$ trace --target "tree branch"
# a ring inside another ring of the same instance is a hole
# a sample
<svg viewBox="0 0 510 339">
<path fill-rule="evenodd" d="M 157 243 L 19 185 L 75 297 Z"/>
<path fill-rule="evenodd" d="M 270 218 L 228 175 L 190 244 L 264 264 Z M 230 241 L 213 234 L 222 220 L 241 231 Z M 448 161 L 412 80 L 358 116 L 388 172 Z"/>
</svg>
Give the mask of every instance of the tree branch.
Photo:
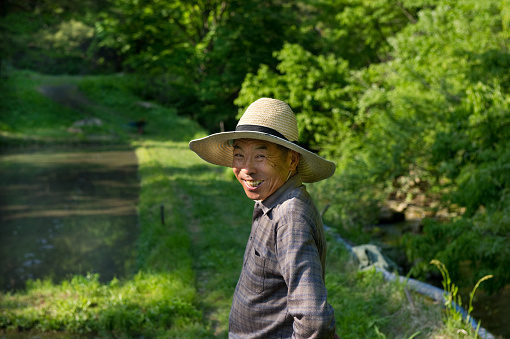
<svg viewBox="0 0 510 339">
<path fill-rule="evenodd" d="M 418 23 L 417 22 L 417 21 L 411 14 L 404 6 L 401 1 L 398 1 L 396 2 L 398 6 L 407 18 L 414 24 Z"/>
</svg>

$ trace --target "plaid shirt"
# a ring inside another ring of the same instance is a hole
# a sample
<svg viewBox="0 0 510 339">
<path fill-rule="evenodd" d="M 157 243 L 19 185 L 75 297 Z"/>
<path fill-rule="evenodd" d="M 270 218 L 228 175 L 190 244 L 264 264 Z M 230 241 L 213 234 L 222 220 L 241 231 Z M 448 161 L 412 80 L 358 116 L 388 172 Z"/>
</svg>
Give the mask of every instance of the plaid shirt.
<svg viewBox="0 0 510 339">
<path fill-rule="evenodd" d="M 334 310 L 327 302 L 327 293 L 324 281 L 326 249 L 323 224 L 317 209 L 301 180 L 299 174 L 290 179 L 268 198 L 255 204 L 251 234 L 245 251 L 243 268 L 233 296 L 233 302 L 229 318 L 229 338 L 332 338 L 335 330 Z"/>
</svg>

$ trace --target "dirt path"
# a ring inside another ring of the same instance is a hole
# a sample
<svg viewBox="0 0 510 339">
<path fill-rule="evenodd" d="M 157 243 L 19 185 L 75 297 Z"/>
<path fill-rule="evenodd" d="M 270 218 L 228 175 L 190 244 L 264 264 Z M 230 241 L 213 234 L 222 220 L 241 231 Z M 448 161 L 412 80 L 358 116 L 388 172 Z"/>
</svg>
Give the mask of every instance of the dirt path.
<svg viewBox="0 0 510 339">
<path fill-rule="evenodd" d="M 67 84 L 69 85 L 55 85 L 57 86 L 45 85 L 39 86 L 37 89 L 40 93 L 55 101 L 64 106 L 74 109 L 78 111 L 83 112 L 86 108 L 94 106 L 95 104 L 89 100 L 86 96 L 79 92 L 77 85 Z"/>
<path fill-rule="evenodd" d="M 92 118 L 98 117 L 102 119 L 105 115 L 114 116 L 119 121 L 127 122 L 125 115 L 115 111 L 108 107 L 103 106 L 92 101 L 84 94 L 79 89 L 77 84 L 61 84 L 59 85 L 42 85 L 37 87 L 37 91 L 42 94 L 60 104 L 75 110 Z M 139 105 L 151 105 L 150 103 L 140 102 Z"/>
</svg>

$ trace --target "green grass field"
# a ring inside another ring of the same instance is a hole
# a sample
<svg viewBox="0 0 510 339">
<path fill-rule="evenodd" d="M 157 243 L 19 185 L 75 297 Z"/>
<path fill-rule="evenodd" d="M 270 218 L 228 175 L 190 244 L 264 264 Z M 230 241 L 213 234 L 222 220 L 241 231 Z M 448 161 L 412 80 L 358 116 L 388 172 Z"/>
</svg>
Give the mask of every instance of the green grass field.
<svg viewBox="0 0 510 339">
<path fill-rule="evenodd" d="M 141 235 L 137 243 L 138 273 L 129 279 L 100 284 L 96 275 L 77 276 L 60 284 L 49 281 L 31 281 L 24 292 L 2 294 L 0 300 L 0 330 L 7 333 L 25 331 L 64 333 L 90 333 L 100 337 L 191 338 L 226 338 L 231 298 L 240 272 L 245 245 L 250 231 L 253 202 L 247 199 L 229 169 L 208 165 L 187 148 L 189 140 L 207 134 L 192 121 L 179 117 L 174 110 L 154 105 L 143 105 L 127 89 L 131 79 L 125 76 L 93 77 L 51 77 L 25 72 L 13 72 L 1 85 L 5 97 L 1 100 L 0 144 L 77 142 L 130 143 L 138 156 L 141 191 L 138 208 Z M 327 284 L 330 302 L 336 310 L 337 332 L 343 338 L 459 338 L 474 337 L 470 328 L 465 324 L 442 318 L 441 307 L 413 294 L 411 303 L 401 285 L 384 281 L 381 275 L 372 271 L 359 273 L 343 246 L 330 239 L 328 245 Z M 80 106 L 74 109 L 63 106 L 41 94 L 40 86 L 70 86 L 75 91 L 84 93 Z M 98 117 L 104 122 L 100 128 L 84 130 L 78 134 L 67 131 L 75 120 Z M 126 123 L 142 117 L 148 121 L 145 133 L 141 136 L 126 127 Z M 165 212 L 165 225 L 161 223 L 161 205 Z M 458 329 L 469 333 L 464 336 Z"/>
</svg>

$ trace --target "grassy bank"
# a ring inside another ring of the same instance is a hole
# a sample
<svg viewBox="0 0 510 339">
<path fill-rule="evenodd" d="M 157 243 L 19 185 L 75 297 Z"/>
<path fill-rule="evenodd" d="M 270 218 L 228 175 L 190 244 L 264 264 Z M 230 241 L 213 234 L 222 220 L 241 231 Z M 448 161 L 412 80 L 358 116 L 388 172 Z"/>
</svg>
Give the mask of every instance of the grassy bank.
<svg viewBox="0 0 510 339">
<path fill-rule="evenodd" d="M 21 142 L 63 142 L 72 140 L 131 143 L 138 157 L 141 192 L 138 211 L 141 233 L 137 246 L 138 273 L 129 279 L 100 284 L 96 275 L 76 276 L 71 280 L 57 285 L 49 281 L 34 281 L 29 283 L 25 292 L 1 294 L 0 329 L 7 333 L 21 331 L 83 333 L 104 337 L 227 338 L 227 322 L 232 294 L 240 272 L 244 249 L 250 229 L 252 202 L 247 199 L 229 170 L 207 164 L 188 149 L 188 141 L 206 133 L 192 121 L 178 117 L 175 111 L 152 104 L 142 103 L 127 90 L 131 78 L 125 77 L 52 78 L 30 73 L 14 72 L 2 85 L 7 94 L 2 102 L 1 135 L 3 145 Z M 469 326 L 451 320 L 441 321 L 441 308 L 415 295 L 409 300 L 402 285 L 386 282 L 375 272 L 359 272 L 342 245 L 328 240 L 327 283 L 330 301 L 336 311 L 339 335 L 343 338 L 358 338 L 465 337 L 457 329 L 470 332 Z M 74 84 L 87 98 L 79 107 L 71 108 L 60 105 L 42 95 L 38 87 Z M 100 118 L 103 123 L 99 128 L 88 128 L 77 134 L 67 130 L 75 121 L 93 117 Z M 126 127 L 126 123 L 143 117 L 147 120 L 147 127 L 143 136 Z"/>
</svg>

